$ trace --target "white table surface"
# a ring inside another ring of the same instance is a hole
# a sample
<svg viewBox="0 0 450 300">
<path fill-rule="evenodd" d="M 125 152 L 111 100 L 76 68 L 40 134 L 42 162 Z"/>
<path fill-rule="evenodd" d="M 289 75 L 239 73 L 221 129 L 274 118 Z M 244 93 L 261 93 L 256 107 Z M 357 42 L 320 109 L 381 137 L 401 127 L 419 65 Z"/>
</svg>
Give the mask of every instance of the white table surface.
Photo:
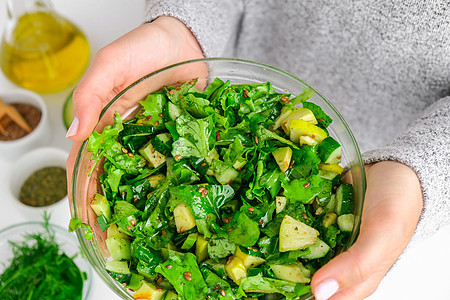
<svg viewBox="0 0 450 300">
<path fill-rule="evenodd" d="M 450 250 L 450 226 L 446 226 L 433 236 L 417 244 L 412 248 L 398 261 L 396 266 L 384 279 L 375 293 L 367 299 L 372 300 L 401 299 L 417 300 L 422 299 L 450 299 Z M 145 5 L 143 0 L 79 0 L 75 1 L 53 0 L 56 9 L 62 14 L 78 25 L 85 33 L 89 40 L 91 48 L 91 57 L 101 48 L 142 23 Z M 5 160 L 0 152 L 0 204 L 10 209 L 0 209 L 0 229 L 16 223 L 32 220 L 41 220 L 40 214 L 18 206 L 8 190 L 7 183 L 8 176 L 13 162 Z M 41 95 L 48 105 L 53 136 L 50 145 L 69 151 L 72 143 L 65 138 L 65 129 L 62 119 L 62 108 L 64 100 L 73 88 L 54 94 Z M 89 299 L 119 299 L 95 273 L 92 288 Z M 53 223 L 67 228 L 70 217 L 68 203 L 62 203 L 51 209 Z M 19 89 L 0 72 L 0 92 Z M 5 7 L 5 0 L 0 0 L 0 29 L 2 33 L 6 18 Z"/>
</svg>

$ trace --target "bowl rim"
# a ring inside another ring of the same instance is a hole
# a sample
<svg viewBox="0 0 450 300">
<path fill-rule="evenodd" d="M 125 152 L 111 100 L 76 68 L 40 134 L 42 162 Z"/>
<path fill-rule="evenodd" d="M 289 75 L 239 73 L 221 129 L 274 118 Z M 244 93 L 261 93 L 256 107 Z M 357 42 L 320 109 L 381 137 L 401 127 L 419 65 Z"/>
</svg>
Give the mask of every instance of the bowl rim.
<svg viewBox="0 0 450 300">
<path fill-rule="evenodd" d="M 88 298 L 91 293 L 93 280 L 93 274 L 92 267 L 88 259 L 84 257 L 83 251 L 82 247 L 78 249 L 76 257 L 80 258 L 86 261 L 87 269 L 83 270 L 75 263 L 79 269 L 81 273 L 87 273 L 87 278 L 83 282 L 83 288 L 87 285 L 86 294 L 82 297 L 86 296 Z M 15 229 L 20 229 L 21 227 L 30 228 L 30 226 L 39 226 L 40 230 L 32 231 L 35 232 L 45 232 L 45 221 L 23 221 L 25 222 L 16 223 L 8 226 L 4 228 L 0 229 L 0 236 L 1 236 Z M 55 240 L 58 245 L 61 246 L 61 243 L 58 242 L 56 236 L 57 232 L 66 237 L 75 245 L 76 244 L 80 245 L 76 237 L 72 234 L 66 229 L 59 225 L 49 222 L 47 223 L 48 227 L 55 232 Z M 23 240 L 23 234 L 19 237 Z M 9 240 L 5 242 L 9 243 Z M 62 251 L 61 247 L 59 251 Z"/>
<path fill-rule="evenodd" d="M 348 134 L 357 154 L 357 161 L 356 165 L 360 167 L 361 184 L 362 194 L 361 204 L 357 213 L 361 216 L 364 204 L 365 194 L 367 187 L 364 163 L 360 149 L 355 137 L 349 126 L 335 106 L 321 93 L 315 88 L 296 76 L 288 72 L 267 64 L 250 60 L 236 58 L 222 57 L 212 57 L 208 58 L 204 58 L 188 60 L 169 65 L 149 73 L 133 82 L 121 91 L 108 102 L 102 110 L 99 116 L 96 126 L 111 106 L 115 104 L 124 94 L 142 82 L 149 78 L 167 70 L 192 63 L 211 62 L 234 62 L 253 65 L 268 69 L 277 72 L 298 82 L 307 88 L 313 90 L 315 94 L 325 101 L 328 106 L 333 110 Z M 78 167 L 80 164 L 83 151 L 87 146 L 89 139 L 87 138 L 81 144 L 76 157 L 70 185 L 69 200 L 72 217 L 79 218 L 75 204 L 74 198 L 76 191 L 74 188 L 78 178 Z M 82 249 L 86 254 L 91 253 L 86 244 L 92 244 L 92 241 L 86 241 L 82 232 L 77 229 L 76 234 Z M 359 235 L 360 229 L 360 219 L 355 231 L 353 231 L 348 243 L 349 247 L 345 248 L 346 250 L 353 245 Z M 100 262 L 98 257 L 87 256 L 88 260 L 99 274 L 103 271 L 98 264 Z M 313 293 L 309 293 L 309 298 Z M 103 276 L 99 276 L 104 280 Z M 129 299 L 133 299 L 130 295 Z"/>
</svg>

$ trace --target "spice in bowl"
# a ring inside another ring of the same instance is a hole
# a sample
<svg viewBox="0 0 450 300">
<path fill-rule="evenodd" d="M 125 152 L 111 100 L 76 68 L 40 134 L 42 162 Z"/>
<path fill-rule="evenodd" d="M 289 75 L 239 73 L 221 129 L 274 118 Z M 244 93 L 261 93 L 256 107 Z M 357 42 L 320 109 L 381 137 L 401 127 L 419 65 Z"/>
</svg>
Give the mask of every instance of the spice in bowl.
<svg viewBox="0 0 450 300">
<path fill-rule="evenodd" d="M 35 106 L 23 103 L 13 103 L 6 106 L 0 98 L 0 141 L 10 141 L 19 139 L 23 137 L 33 131 L 38 125 L 40 121 L 42 116 L 42 112 L 37 108 Z"/>
<path fill-rule="evenodd" d="M 55 203 L 62 199 L 67 195 L 66 171 L 63 167 L 45 167 L 34 172 L 27 178 L 21 188 L 19 196 L 19 200 L 26 205 L 37 207 L 47 206 Z"/>
</svg>

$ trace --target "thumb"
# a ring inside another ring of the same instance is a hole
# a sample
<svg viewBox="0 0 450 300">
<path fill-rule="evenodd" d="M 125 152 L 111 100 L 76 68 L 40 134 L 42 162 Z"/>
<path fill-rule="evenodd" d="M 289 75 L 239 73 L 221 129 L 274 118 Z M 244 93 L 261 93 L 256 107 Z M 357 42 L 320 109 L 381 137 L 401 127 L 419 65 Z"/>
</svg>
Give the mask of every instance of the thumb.
<svg viewBox="0 0 450 300">
<path fill-rule="evenodd" d="M 359 235 L 357 240 L 353 246 L 333 259 L 315 273 L 311 282 L 312 289 L 317 300 L 331 299 L 335 300 L 342 299 L 363 299 L 373 293 L 384 276 L 406 247 L 414 232 L 422 207 L 422 196 L 419 182 L 414 172 L 408 167 L 396 162 L 381 162 L 373 165 L 367 170 L 367 188 Z"/>
<path fill-rule="evenodd" d="M 347 251 L 334 258 L 316 273 L 313 278 L 311 284 L 316 300 L 323 300 L 328 299 L 333 296 L 332 300 L 341 299 L 363 299 L 373 293 L 381 280 L 395 260 L 395 257 L 386 258 L 384 251 L 379 250 L 387 247 L 394 237 L 386 233 L 385 237 L 380 236 L 376 237 L 373 236 L 369 239 L 364 239 L 364 235 Z"/>
</svg>

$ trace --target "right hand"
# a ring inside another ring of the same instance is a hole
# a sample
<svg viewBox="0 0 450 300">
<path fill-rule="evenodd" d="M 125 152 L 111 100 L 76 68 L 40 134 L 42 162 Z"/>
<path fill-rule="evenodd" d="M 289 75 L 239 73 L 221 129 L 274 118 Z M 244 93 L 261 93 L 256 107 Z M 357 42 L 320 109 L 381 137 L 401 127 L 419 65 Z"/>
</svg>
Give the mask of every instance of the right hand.
<svg viewBox="0 0 450 300">
<path fill-rule="evenodd" d="M 67 162 L 67 174 L 70 183 L 75 157 L 82 142 L 88 137 L 97 123 L 101 110 L 112 98 L 129 85 L 149 73 L 168 65 L 187 60 L 205 57 L 200 46 L 191 31 L 178 19 L 171 17 L 160 17 L 153 22 L 143 25 L 135 29 L 103 48 L 96 54 L 84 76 L 73 94 L 74 120 L 66 136 L 75 142 L 73 146 Z"/>
</svg>

